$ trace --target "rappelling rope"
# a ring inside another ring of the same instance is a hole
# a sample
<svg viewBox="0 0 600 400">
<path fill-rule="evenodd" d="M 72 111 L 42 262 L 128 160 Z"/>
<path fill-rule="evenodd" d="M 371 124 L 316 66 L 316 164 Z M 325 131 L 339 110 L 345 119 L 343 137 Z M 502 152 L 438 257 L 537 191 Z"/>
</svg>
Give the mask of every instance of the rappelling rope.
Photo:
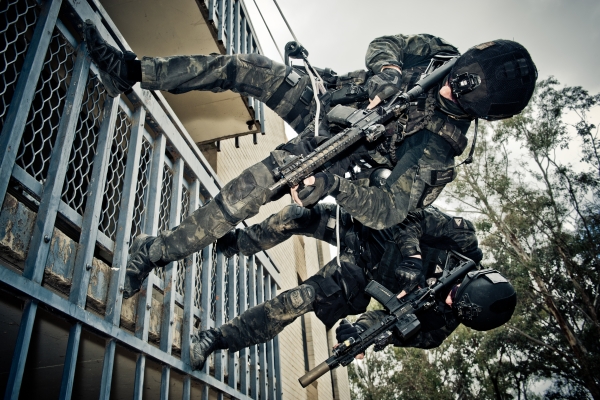
<svg viewBox="0 0 600 400">
<path fill-rule="evenodd" d="M 340 223 L 339 225 L 340 220 L 339 215 L 340 217 L 340 208 L 339 203 L 336 208 L 336 236 L 337 256 L 337 264 L 340 268 L 341 267 L 340 258 Z"/>
<path fill-rule="evenodd" d="M 277 50 L 282 60 L 284 60 L 284 57 L 278 47 L 274 37 L 262 13 L 256 2 L 256 0 L 253 0 L 254 3 L 256 7 L 271 38 L 274 43 Z"/>
</svg>

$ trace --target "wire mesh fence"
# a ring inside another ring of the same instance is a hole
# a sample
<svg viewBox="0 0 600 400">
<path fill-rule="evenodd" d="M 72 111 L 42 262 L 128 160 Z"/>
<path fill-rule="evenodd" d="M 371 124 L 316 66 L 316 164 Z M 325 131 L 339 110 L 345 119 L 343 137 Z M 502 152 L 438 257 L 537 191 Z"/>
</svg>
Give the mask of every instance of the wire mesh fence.
<svg viewBox="0 0 600 400">
<path fill-rule="evenodd" d="M 17 112 L 23 121 L 13 164 L 19 172 L 11 177 L 37 199 L 21 211 L 32 223 L 22 225 L 31 238 L 38 227 L 43 234 L 30 264 L 41 270 L 45 280 L 31 284 L 30 274 L 8 271 L 1 280 L 36 301 L 23 312 L 21 328 L 26 339 L 17 345 L 12 374 L 24 374 L 20 362 L 25 362 L 38 302 L 73 321 L 75 327 L 70 333 L 65 357 L 64 382 L 72 381 L 76 369 L 70 369 L 68 360 L 76 360 L 81 328 L 88 328 L 107 338 L 101 380 L 110 387 L 116 356 L 114 343 L 123 344 L 140 357 L 147 357 L 209 386 L 212 393 L 225 393 L 228 397 L 249 398 L 234 384 L 227 383 L 228 372 L 217 378 L 213 370 L 203 376 L 191 370 L 181 353 L 191 339 L 182 334 L 183 314 L 191 315 L 192 332 L 202 326 L 215 326 L 241 313 L 249 304 L 250 286 L 256 287 L 267 272 L 261 265 L 261 277 L 250 285 L 248 268 L 241 270 L 241 259 L 249 265 L 255 257 L 235 256 L 228 261 L 212 246 L 212 252 L 199 251 L 175 264 L 173 283 L 175 302 L 161 302 L 167 295 L 164 268 L 157 269 L 150 277 L 144 301 L 123 299 L 127 254 L 134 238 L 140 234 L 170 229 L 193 211 L 191 206 L 209 200 L 216 180 L 194 152 L 182 151 L 181 146 L 193 145 L 170 121 L 178 118 L 165 112 L 153 96 L 140 96 L 141 89 L 133 88 L 135 98 L 109 98 L 97 69 L 79 50 L 81 37 L 76 28 L 81 19 L 100 12 L 92 2 L 71 2 L 62 9 L 56 0 L 8 0 L 0 2 L 0 126 L 4 136 L 8 113 Z M 16 111 L 9 109 L 20 88 L 19 79 L 31 81 L 30 103 Z M 37 28 L 42 23 L 51 27 L 45 47 L 34 40 Z M 40 53 L 38 74 L 23 68 L 25 57 Z M 57 179 L 57 196 L 44 201 L 41 195 L 50 179 Z M 163 325 L 175 330 L 165 348 L 175 351 L 158 350 Z M 64 177 L 54 177 L 48 172 L 59 156 Z M 59 126 L 72 126 L 64 142 L 57 141 Z M 251 397 L 269 398 L 266 387 L 255 392 Z M 19 393 L 12 380 L 6 393 Z M 135 367 L 142 377 L 145 368 L 142 362 Z M 252 33 L 248 24 L 242 28 L 246 36 Z M 167 314 L 173 318 L 165 325 L 162 317 Z M 14 195 L 11 185 L 2 195 Z M 196 270 L 189 280 L 187 273 L 193 266 Z M 255 362 L 250 368 L 268 368 Z M 191 158 L 181 160 L 181 154 L 192 154 Z M 37 214 L 42 209 L 53 216 Z M 238 0 L 232 0 L 229 14 Z M 160 139 L 169 144 L 157 146 Z M 73 124 L 64 123 L 70 117 Z M 271 265 L 270 274 L 277 270 Z"/>
</svg>

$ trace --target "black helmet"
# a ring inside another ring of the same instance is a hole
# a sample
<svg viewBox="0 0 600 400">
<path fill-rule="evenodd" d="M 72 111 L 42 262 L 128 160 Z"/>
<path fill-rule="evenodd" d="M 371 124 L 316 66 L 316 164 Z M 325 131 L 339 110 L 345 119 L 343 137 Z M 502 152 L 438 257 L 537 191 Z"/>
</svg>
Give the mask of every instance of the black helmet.
<svg viewBox="0 0 600 400">
<path fill-rule="evenodd" d="M 484 331 L 496 328 L 510 320 L 516 306 L 516 291 L 506 278 L 497 271 L 490 269 L 469 272 L 456 292 L 452 306 L 462 324 L 479 331 Z"/>
<path fill-rule="evenodd" d="M 460 57 L 452 68 L 449 77 L 449 82 L 453 93 L 459 104 L 469 115 L 490 120 L 496 120 L 510 117 L 519 113 L 526 107 L 533 93 L 537 76 L 537 69 L 528 52 L 523 46 L 516 42 L 508 40 L 496 40 L 473 47 Z"/>
</svg>

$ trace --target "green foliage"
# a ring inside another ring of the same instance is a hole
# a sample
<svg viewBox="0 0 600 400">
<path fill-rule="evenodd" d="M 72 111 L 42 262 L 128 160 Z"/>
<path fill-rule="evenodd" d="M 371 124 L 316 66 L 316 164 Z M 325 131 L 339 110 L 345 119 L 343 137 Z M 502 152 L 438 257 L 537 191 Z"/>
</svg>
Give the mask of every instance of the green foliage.
<svg viewBox="0 0 600 400">
<path fill-rule="evenodd" d="M 436 350 L 401 349 L 368 355 L 364 365 L 351 367 L 350 374 L 354 398 L 361 399 L 440 398 L 485 399 L 559 399 L 600 398 L 600 246 L 600 144 L 597 126 L 589 120 L 593 110 L 598 111 L 600 95 L 591 95 L 581 87 L 561 87 L 553 77 L 539 83 L 533 99 L 523 113 L 508 120 L 481 124 L 474 163 L 459 168 L 459 178 L 445 190 L 460 209 L 478 212 L 467 215 L 475 221 L 484 255 L 484 266 L 497 269 L 509 277 L 518 292 L 518 305 L 511 322 L 490 332 L 475 332 L 461 326 Z"/>
</svg>

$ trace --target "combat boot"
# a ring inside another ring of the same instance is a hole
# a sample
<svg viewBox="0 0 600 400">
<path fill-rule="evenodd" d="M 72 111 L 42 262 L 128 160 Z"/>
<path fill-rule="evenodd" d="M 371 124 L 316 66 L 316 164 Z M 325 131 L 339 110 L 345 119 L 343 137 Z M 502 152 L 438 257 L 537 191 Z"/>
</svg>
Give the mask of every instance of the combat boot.
<svg viewBox="0 0 600 400">
<path fill-rule="evenodd" d="M 104 40 L 91 20 L 86 20 L 84 24 L 84 37 L 90 57 L 99 68 L 102 81 L 108 93 L 112 97 L 116 97 L 120 94 L 130 90 L 137 81 L 134 77 L 141 81 L 141 66 L 137 67 L 131 63 L 138 57 L 134 53 L 129 51 L 123 52 L 110 45 Z M 139 67 L 139 71 L 134 70 Z"/>
<path fill-rule="evenodd" d="M 193 370 L 199 370 L 203 368 L 206 360 L 214 351 L 221 349 L 227 349 L 228 347 L 220 329 L 214 329 L 210 329 L 193 334 L 191 338 L 190 355 L 190 363 Z"/>
<path fill-rule="evenodd" d="M 129 258 L 127 263 L 123 291 L 123 296 L 125 299 L 129 298 L 139 291 L 143 282 L 152 270 L 157 267 L 161 267 L 167 265 L 169 261 L 162 261 L 162 239 L 159 237 L 154 237 L 143 234 L 139 234 L 133 241 L 129 254 Z"/>
</svg>

